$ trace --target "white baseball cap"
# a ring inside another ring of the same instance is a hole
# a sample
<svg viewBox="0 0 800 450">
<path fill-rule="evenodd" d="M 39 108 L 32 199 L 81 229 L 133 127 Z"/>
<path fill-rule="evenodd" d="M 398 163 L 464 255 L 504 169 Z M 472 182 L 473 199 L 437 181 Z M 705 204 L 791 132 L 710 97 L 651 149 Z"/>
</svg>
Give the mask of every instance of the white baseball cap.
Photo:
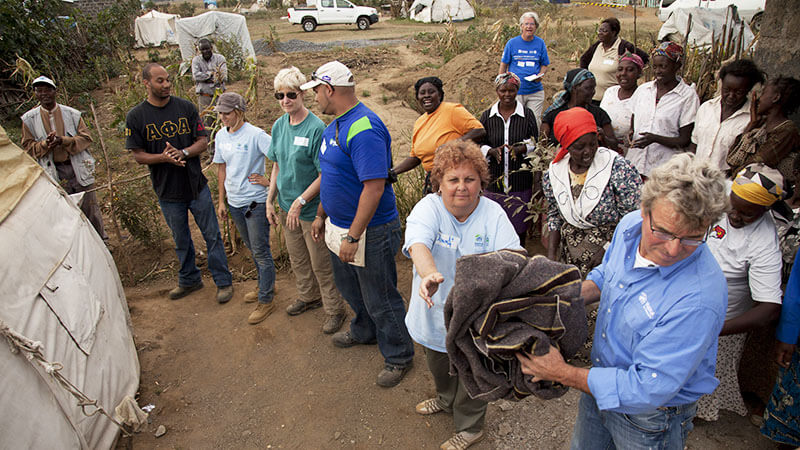
<svg viewBox="0 0 800 450">
<path fill-rule="evenodd" d="M 311 89 L 321 84 L 327 84 L 331 86 L 356 86 L 352 72 L 345 65 L 338 61 L 331 61 L 319 67 L 311 76 L 311 81 L 300 86 L 301 90 Z"/>
<path fill-rule="evenodd" d="M 45 76 L 40 76 L 34 80 L 31 85 L 31 86 L 35 87 L 38 84 L 45 84 L 50 86 L 55 89 L 56 87 L 55 82 L 51 79 Z"/>
</svg>

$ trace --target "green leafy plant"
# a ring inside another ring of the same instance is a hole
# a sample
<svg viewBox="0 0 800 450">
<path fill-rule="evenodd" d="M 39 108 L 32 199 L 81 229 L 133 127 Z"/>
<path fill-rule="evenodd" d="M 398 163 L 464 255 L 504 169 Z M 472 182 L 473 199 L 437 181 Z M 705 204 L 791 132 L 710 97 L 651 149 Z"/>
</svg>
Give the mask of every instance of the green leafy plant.
<svg viewBox="0 0 800 450">
<path fill-rule="evenodd" d="M 162 241 L 167 235 L 161 220 L 160 209 L 154 192 L 148 184 L 149 178 L 118 186 L 113 194 L 112 199 L 121 226 L 129 232 L 132 237 L 148 248 L 160 250 Z"/>
</svg>

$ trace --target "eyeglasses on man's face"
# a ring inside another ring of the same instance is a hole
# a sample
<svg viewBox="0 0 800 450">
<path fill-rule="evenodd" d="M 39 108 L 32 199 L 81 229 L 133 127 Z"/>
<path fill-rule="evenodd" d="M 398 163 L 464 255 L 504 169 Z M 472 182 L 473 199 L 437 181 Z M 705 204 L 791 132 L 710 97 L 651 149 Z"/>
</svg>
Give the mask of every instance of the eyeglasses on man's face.
<svg viewBox="0 0 800 450">
<path fill-rule="evenodd" d="M 655 229 L 653 225 L 652 212 L 648 211 L 649 222 L 649 226 L 652 234 L 657 238 L 664 241 L 670 241 L 678 239 L 680 244 L 693 247 L 697 247 L 706 241 L 708 236 L 708 229 L 707 229 L 703 238 L 702 239 L 684 238 L 680 238 L 670 233 L 663 231 Z"/>
</svg>

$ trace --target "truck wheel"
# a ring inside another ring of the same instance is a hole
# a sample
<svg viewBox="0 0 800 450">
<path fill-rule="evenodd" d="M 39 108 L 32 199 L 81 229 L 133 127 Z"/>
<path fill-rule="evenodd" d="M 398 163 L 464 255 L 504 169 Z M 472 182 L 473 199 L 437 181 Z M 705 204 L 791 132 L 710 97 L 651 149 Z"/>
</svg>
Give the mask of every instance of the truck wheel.
<svg viewBox="0 0 800 450">
<path fill-rule="evenodd" d="M 302 22 L 302 27 L 305 32 L 310 32 L 314 31 L 317 25 L 314 19 L 310 18 L 304 18 Z"/>
<path fill-rule="evenodd" d="M 370 24 L 369 20 L 366 16 L 362 16 L 360 17 L 359 17 L 356 23 L 359 30 L 365 30 L 369 28 Z"/>
</svg>

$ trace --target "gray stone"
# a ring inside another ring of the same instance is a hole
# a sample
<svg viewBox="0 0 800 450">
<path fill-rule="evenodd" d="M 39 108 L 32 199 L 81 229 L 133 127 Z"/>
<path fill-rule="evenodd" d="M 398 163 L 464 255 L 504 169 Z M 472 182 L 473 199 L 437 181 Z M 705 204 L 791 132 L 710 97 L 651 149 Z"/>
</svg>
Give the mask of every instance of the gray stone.
<svg viewBox="0 0 800 450">
<path fill-rule="evenodd" d="M 498 429 L 498 435 L 502 436 L 506 436 L 512 432 L 512 428 L 508 423 L 504 422 L 503 422 L 499 424 Z"/>
<path fill-rule="evenodd" d="M 165 434 L 166 434 L 167 430 L 165 426 L 163 425 L 159 425 L 154 435 L 157 439 Z"/>
</svg>

